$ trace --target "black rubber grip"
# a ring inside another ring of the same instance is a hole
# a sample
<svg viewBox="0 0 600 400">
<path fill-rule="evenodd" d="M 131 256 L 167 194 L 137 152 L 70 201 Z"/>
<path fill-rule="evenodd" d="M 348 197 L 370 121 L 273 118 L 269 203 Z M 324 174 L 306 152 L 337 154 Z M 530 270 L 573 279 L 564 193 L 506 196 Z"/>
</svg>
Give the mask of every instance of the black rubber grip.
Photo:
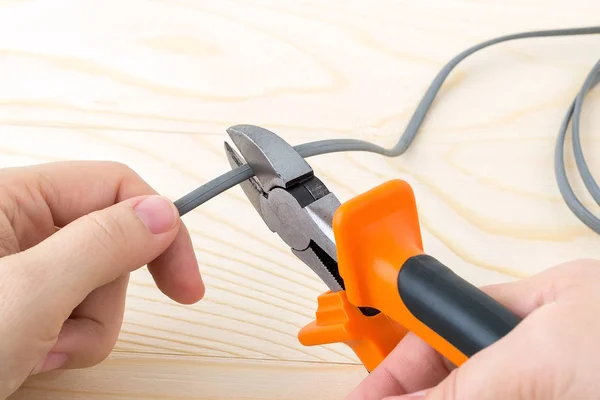
<svg viewBox="0 0 600 400">
<path fill-rule="evenodd" d="M 442 337 L 465 355 L 469 357 L 498 340 L 511 331 L 521 320 L 518 316 L 476 287 L 464 280 L 447 267 L 429 255 L 418 255 L 407 260 L 401 269 L 398 278 L 398 290 L 401 298 L 405 305 L 414 316 Z"/>
</svg>

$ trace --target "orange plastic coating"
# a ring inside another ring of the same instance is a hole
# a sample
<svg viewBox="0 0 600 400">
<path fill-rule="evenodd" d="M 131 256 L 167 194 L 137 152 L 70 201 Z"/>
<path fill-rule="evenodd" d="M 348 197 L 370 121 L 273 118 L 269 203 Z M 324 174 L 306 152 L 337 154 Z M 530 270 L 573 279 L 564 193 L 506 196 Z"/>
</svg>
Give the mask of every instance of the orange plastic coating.
<svg viewBox="0 0 600 400">
<path fill-rule="evenodd" d="M 301 343 L 306 346 L 320 345 L 334 343 L 345 343 L 351 348 L 368 371 L 373 371 L 380 362 L 384 360 L 407 332 L 404 328 L 381 313 L 375 316 L 367 317 L 355 306 L 350 304 L 344 291 L 338 292 L 327 292 L 319 296 L 315 321 L 301 329 L 298 336 Z"/>
<path fill-rule="evenodd" d="M 340 273 L 345 282 L 348 299 L 351 303 L 359 307 L 370 307 L 375 308 L 417 335 L 453 363 L 458 366 L 467 360 L 466 356 L 443 338 L 416 318 L 404 304 L 398 292 L 397 279 L 400 270 L 408 258 L 423 253 L 422 241 L 415 198 L 411 187 L 403 180 L 392 180 L 358 196 L 341 205 L 334 216 L 333 227 L 338 254 L 338 265 Z"/>
</svg>

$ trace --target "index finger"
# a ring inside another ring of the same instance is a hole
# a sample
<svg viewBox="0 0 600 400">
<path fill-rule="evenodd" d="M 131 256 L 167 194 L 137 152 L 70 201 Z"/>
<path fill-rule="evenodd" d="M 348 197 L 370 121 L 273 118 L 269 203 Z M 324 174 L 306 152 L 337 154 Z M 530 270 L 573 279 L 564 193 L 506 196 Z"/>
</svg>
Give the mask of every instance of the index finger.
<svg viewBox="0 0 600 400">
<path fill-rule="evenodd" d="M 82 216 L 130 198 L 145 195 L 158 194 L 154 189 L 129 167 L 116 162 L 77 161 L 73 162 L 57 162 L 28 167 L 26 170 L 31 173 L 32 185 L 39 189 L 49 208 L 56 226 L 61 227 L 66 225 Z M 182 222 L 178 235 L 170 247 L 159 257 L 147 265 L 160 291 L 176 301 L 189 304 L 200 300 L 204 294 L 204 288 L 190 236 Z"/>
<path fill-rule="evenodd" d="M 103 209 L 130 198 L 144 195 L 159 194 L 136 173 L 126 165 L 114 162 L 96 161 L 67 161 L 35 165 L 22 169 L 27 173 L 24 177 L 28 182 L 28 186 L 39 190 L 50 210 L 56 226 L 62 227 L 85 215 L 97 210 Z"/>
</svg>

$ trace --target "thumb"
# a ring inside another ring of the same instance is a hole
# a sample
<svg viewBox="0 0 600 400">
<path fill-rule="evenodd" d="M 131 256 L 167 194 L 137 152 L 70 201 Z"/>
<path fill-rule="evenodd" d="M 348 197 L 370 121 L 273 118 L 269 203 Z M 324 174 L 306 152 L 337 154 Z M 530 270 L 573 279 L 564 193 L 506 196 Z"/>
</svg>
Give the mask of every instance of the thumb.
<svg viewBox="0 0 600 400">
<path fill-rule="evenodd" d="M 168 200 L 159 196 L 144 196 L 130 199 L 102 210 L 93 212 L 76 220 L 36 246 L 23 252 L 7 257 L 2 261 L 14 265 L 9 269 L 11 277 L 11 287 L 7 289 L 16 297 L 29 304 L 21 304 L 19 309 L 30 311 L 40 309 L 39 304 L 44 304 L 44 310 L 64 311 L 64 318 L 94 290 L 152 261 L 168 248 L 176 237 L 180 224 L 180 220 L 176 207 Z"/>
</svg>

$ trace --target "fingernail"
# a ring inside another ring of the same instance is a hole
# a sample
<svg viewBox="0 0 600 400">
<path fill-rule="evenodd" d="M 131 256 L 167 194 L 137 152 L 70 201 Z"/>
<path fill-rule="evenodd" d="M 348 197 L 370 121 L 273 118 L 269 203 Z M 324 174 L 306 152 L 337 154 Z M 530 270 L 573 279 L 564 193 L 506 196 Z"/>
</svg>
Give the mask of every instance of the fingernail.
<svg viewBox="0 0 600 400">
<path fill-rule="evenodd" d="M 413 400 L 420 399 L 425 399 L 427 392 L 428 391 L 424 390 L 418 392 L 406 395 L 403 399 L 409 399 Z"/>
<path fill-rule="evenodd" d="M 35 375 L 55 370 L 60 368 L 65 365 L 68 360 L 68 356 L 63 353 L 49 353 L 45 359 L 38 363 L 31 373 L 31 375 Z"/>
<path fill-rule="evenodd" d="M 148 228 L 153 234 L 159 234 L 167 232 L 175 225 L 176 219 L 178 216 L 175 208 L 170 201 L 160 196 L 152 196 L 143 200 L 134 207 L 134 211 L 140 219 Z"/>
<path fill-rule="evenodd" d="M 425 399 L 427 394 L 427 393 L 426 389 L 425 391 L 420 391 L 415 393 L 403 395 L 401 396 L 393 396 L 385 398 L 384 400 L 412 400 Z"/>
</svg>

